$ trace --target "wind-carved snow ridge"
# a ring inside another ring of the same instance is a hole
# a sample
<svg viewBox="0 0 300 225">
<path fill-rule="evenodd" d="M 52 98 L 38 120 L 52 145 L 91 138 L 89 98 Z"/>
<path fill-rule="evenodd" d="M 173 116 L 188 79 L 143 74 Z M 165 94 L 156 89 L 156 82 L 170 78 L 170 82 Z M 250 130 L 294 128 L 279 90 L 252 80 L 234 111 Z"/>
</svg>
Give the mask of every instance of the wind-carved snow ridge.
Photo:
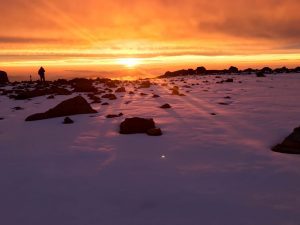
<svg viewBox="0 0 300 225">
<path fill-rule="evenodd" d="M 283 74 L 258 78 L 253 75 L 222 76 L 218 78 L 211 76 L 180 77 L 171 79 L 154 79 L 150 88 L 136 89 L 134 84 L 130 83 L 125 84 L 126 93 L 115 93 L 117 100 L 108 100 L 91 105 L 99 114 L 70 116 L 75 124 L 67 125 L 62 124 L 64 117 L 25 123 L 24 118 L 32 114 L 45 111 L 63 101 L 77 95 L 65 96 L 57 96 L 53 99 L 48 99 L 44 96 L 28 100 L 15 101 L 0 95 L 0 152 L 0 199 L 1 224 L 10 225 L 51 225 L 55 224 L 72 225 L 113 225 L 117 224 L 140 225 L 187 225 L 210 224 L 214 225 L 239 224 L 298 225 L 300 220 L 299 210 L 300 206 L 300 158 L 296 155 L 287 155 L 271 152 L 271 147 L 279 143 L 296 127 L 300 126 L 300 100 L 300 74 Z M 157 126 L 163 130 L 163 136 L 153 137 L 142 134 L 126 135 L 119 134 L 119 125 L 126 118 L 132 117 L 153 118 Z M 179 92 L 186 96 L 172 95 L 173 86 L 178 86 Z M 234 82 L 218 84 L 217 81 L 233 77 Z M 105 115 L 124 113 L 121 117 L 107 119 Z M 168 103 L 172 108 L 163 109 L 159 107 Z M 104 102 L 109 102 L 107 106 L 100 105 Z M 14 110 L 19 106 L 24 110 Z M 87 94 L 81 95 L 88 100 Z M 160 96 L 153 98 L 154 93 Z"/>
</svg>

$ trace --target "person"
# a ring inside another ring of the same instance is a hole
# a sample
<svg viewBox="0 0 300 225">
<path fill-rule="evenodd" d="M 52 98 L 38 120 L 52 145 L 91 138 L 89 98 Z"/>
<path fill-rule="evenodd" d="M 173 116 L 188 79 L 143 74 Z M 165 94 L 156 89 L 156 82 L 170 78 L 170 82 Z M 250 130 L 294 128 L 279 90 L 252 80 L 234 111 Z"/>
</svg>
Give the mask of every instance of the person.
<svg viewBox="0 0 300 225">
<path fill-rule="evenodd" d="M 45 82 L 45 72 L 46 72 L 44 68 L 42 67 L 41 67 L 38 72 L 39 76 L 40 76 L 41 82 Z"/>
</svg>

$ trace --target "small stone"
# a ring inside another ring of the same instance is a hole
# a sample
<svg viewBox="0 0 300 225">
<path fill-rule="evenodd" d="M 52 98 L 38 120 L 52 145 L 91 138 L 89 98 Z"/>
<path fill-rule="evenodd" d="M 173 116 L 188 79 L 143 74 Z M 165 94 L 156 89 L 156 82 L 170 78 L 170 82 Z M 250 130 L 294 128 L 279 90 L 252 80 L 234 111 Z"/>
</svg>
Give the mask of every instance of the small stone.
<svg viewBox="0 0 300 225">
<path fill-rule="evenodd" d="M 160 108 L 165 109 L 167 109 L 172 108 L 170 104 L 165 104 L 161 106 L 160 107 Z"/>
<path fill-rule="evenodd" d="M 74 122 L 71 118 L 67 117 L 66 116 L 63 122 L 63 124 L 73 124 Z"/>
<path fill-rule="evenodd" d="M 160 128 L 151 128 L 153 129 L 148 129 L 147 131 L 147 135 L 152 136 L 161 136 L 162 134 L 162 132 Z"/>
</svg>

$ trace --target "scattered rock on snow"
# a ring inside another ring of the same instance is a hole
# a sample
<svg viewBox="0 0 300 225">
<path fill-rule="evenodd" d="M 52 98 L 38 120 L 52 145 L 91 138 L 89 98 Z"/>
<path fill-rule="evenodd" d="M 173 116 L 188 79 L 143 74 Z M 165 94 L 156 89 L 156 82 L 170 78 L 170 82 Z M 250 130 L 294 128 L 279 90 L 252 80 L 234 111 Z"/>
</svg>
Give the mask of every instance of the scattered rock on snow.
<svg viewBox="0 0 300 225">
<path fill-rule="evenodd" d="M 130 134 L 143 133 L 147 133 L 151 129 L 155 129 L 155 123 L 153 119 L 147 119 L 135 117 L 133 118 L 128 118 L 120 124 L 120 134 Z"/>
<path fill-rule="evenodd" d="M 295 128 L 292 134 L 290 134 L 287 138 L 286 137 L 282 143 L 277 145 L 272 148 L 273 151 L 282 153 L 293 154 L 300 154 L 300 127 L 296 128 Z"/>
<path fill-rule="evenodd" d="M 101 97 L 104 98 L 111 100 L 115 100 L 118 98 L 113 94 L 106 94 Z"/>
<path fill-rule="evenodd" d="M 0 84 L 5 84 L 9 82 L 8 76 L 6 72 L 4 71 L 0 71 Z"/>
<path fill-rule="evenodd" d="M 126 91 L 125 87 L 122 87 L 118 88 L 115 92 L 117 93 L 126 92 Z"/>
<path fill-rule="evenodd" d="M 91 108 L 91 107 L 85 99 L 81 96 L 78 96 L 64 101 L 59 104 L 53 108 L 48 110 L 44 113 L 40 113 L 32 115 L 28 117 L 27 117 L 25 121 L 31 121 L 40 120 L 58 117 L 74 115 L 80 114 L 84 114 L 97 113 L 97 111 Z"/>
<path fill-rule="evenodd" d="M 165 104 L 161 106 L 160 107 L 160 108 L 165 109 L 167 109 L 172 108 L 170 104 Z"/>
<path fill-rule="evenodd" d="M 154 128 L 147 130 L 147 134 L 150 136 L 161 136 L 162 134 L 162 132 L 160 128 Z"/>
<path fill-rule="evenodd" d="M 105 117 L 107 118 L 115 118 L 123 116 L 123 113 L 119 113 L 118 115 L 114 114 L 110 114 Z"/>
<path fill-rule="evenodd" d="M 21 110 L 24 110 L 24 108 L 17 106 L 19 107 L 15 107 L 11 109 L 18 111 Z"/>
<path fill-rule="evenodd" d="M 71 118 L 67 117 L 66 116 L 63 122 L 63 124 L 73 124 L 74 122 Z"/>
</svg>

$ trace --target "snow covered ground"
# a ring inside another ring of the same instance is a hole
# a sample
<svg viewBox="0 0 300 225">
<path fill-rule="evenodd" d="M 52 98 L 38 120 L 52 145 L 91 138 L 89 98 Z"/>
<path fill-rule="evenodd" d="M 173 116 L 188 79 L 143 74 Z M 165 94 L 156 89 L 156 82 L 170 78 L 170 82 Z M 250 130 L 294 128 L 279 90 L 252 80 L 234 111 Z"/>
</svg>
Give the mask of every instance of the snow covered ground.
<svg viewBox="0 0 300 225">
<path fill-rule="evenodd" d="M 257 78 L 253 76 L 235 76 L 234 83 L 216 84 L 215 76 L 185 79 L 186 83 L 180 78 L 153 81 L 160 84 L 168 82 L 168 86 L 157 85 L 147 89 L 141 89 L 134 95 L 120 93 L 118 100 L 110 101 L 110 106 L 92 105 L 99 113 L 95 115 L 70 116 L 76 122 L 71 125 L 62 125 L 63 118 L 58 118 L 33 122 L 24 122 L 25 118 L 34 113 L 45 111 L 71 96 L 58 96 L 52 100 L 41 97 L 28 101 L 16 101 L 0 95 L 0 122 L 0 224 L 7 225 L 197 225 L 300 225 L 300 157 L 296 155 L 285 155 L 270 151 L 270 147 L 280 142 L 296 127 L 300 125 L 300 74 L 290 74 Z M 135 116 L 153 118 L 165 134 L 160 137 L 151 137 L 143 134 L 131 135 L 120 135 L 118 131 L 119 125 L 125 118 Z M 176 84 L 185 97 L 171 95 L 170 89 Z M 124 117 L 113 119 L 105 119 L 106 114 L 124 112 Z M 169 102 L 173 109 L 162 109 L 158 106 Z M 151 93 L 159 94 L 161 98 L 152 98 Z M 25 109 L 18 111 L 10 109 L 17 106 Z M 141 92 L 148 93 L 148 96 L 140 96 Z M 193 88 L 182 88 L 188 84 Z M 231 103 L 224 106 L 218 103 Z M 225 99 L 228 95 L 232 99 Z"/>
</svg>

